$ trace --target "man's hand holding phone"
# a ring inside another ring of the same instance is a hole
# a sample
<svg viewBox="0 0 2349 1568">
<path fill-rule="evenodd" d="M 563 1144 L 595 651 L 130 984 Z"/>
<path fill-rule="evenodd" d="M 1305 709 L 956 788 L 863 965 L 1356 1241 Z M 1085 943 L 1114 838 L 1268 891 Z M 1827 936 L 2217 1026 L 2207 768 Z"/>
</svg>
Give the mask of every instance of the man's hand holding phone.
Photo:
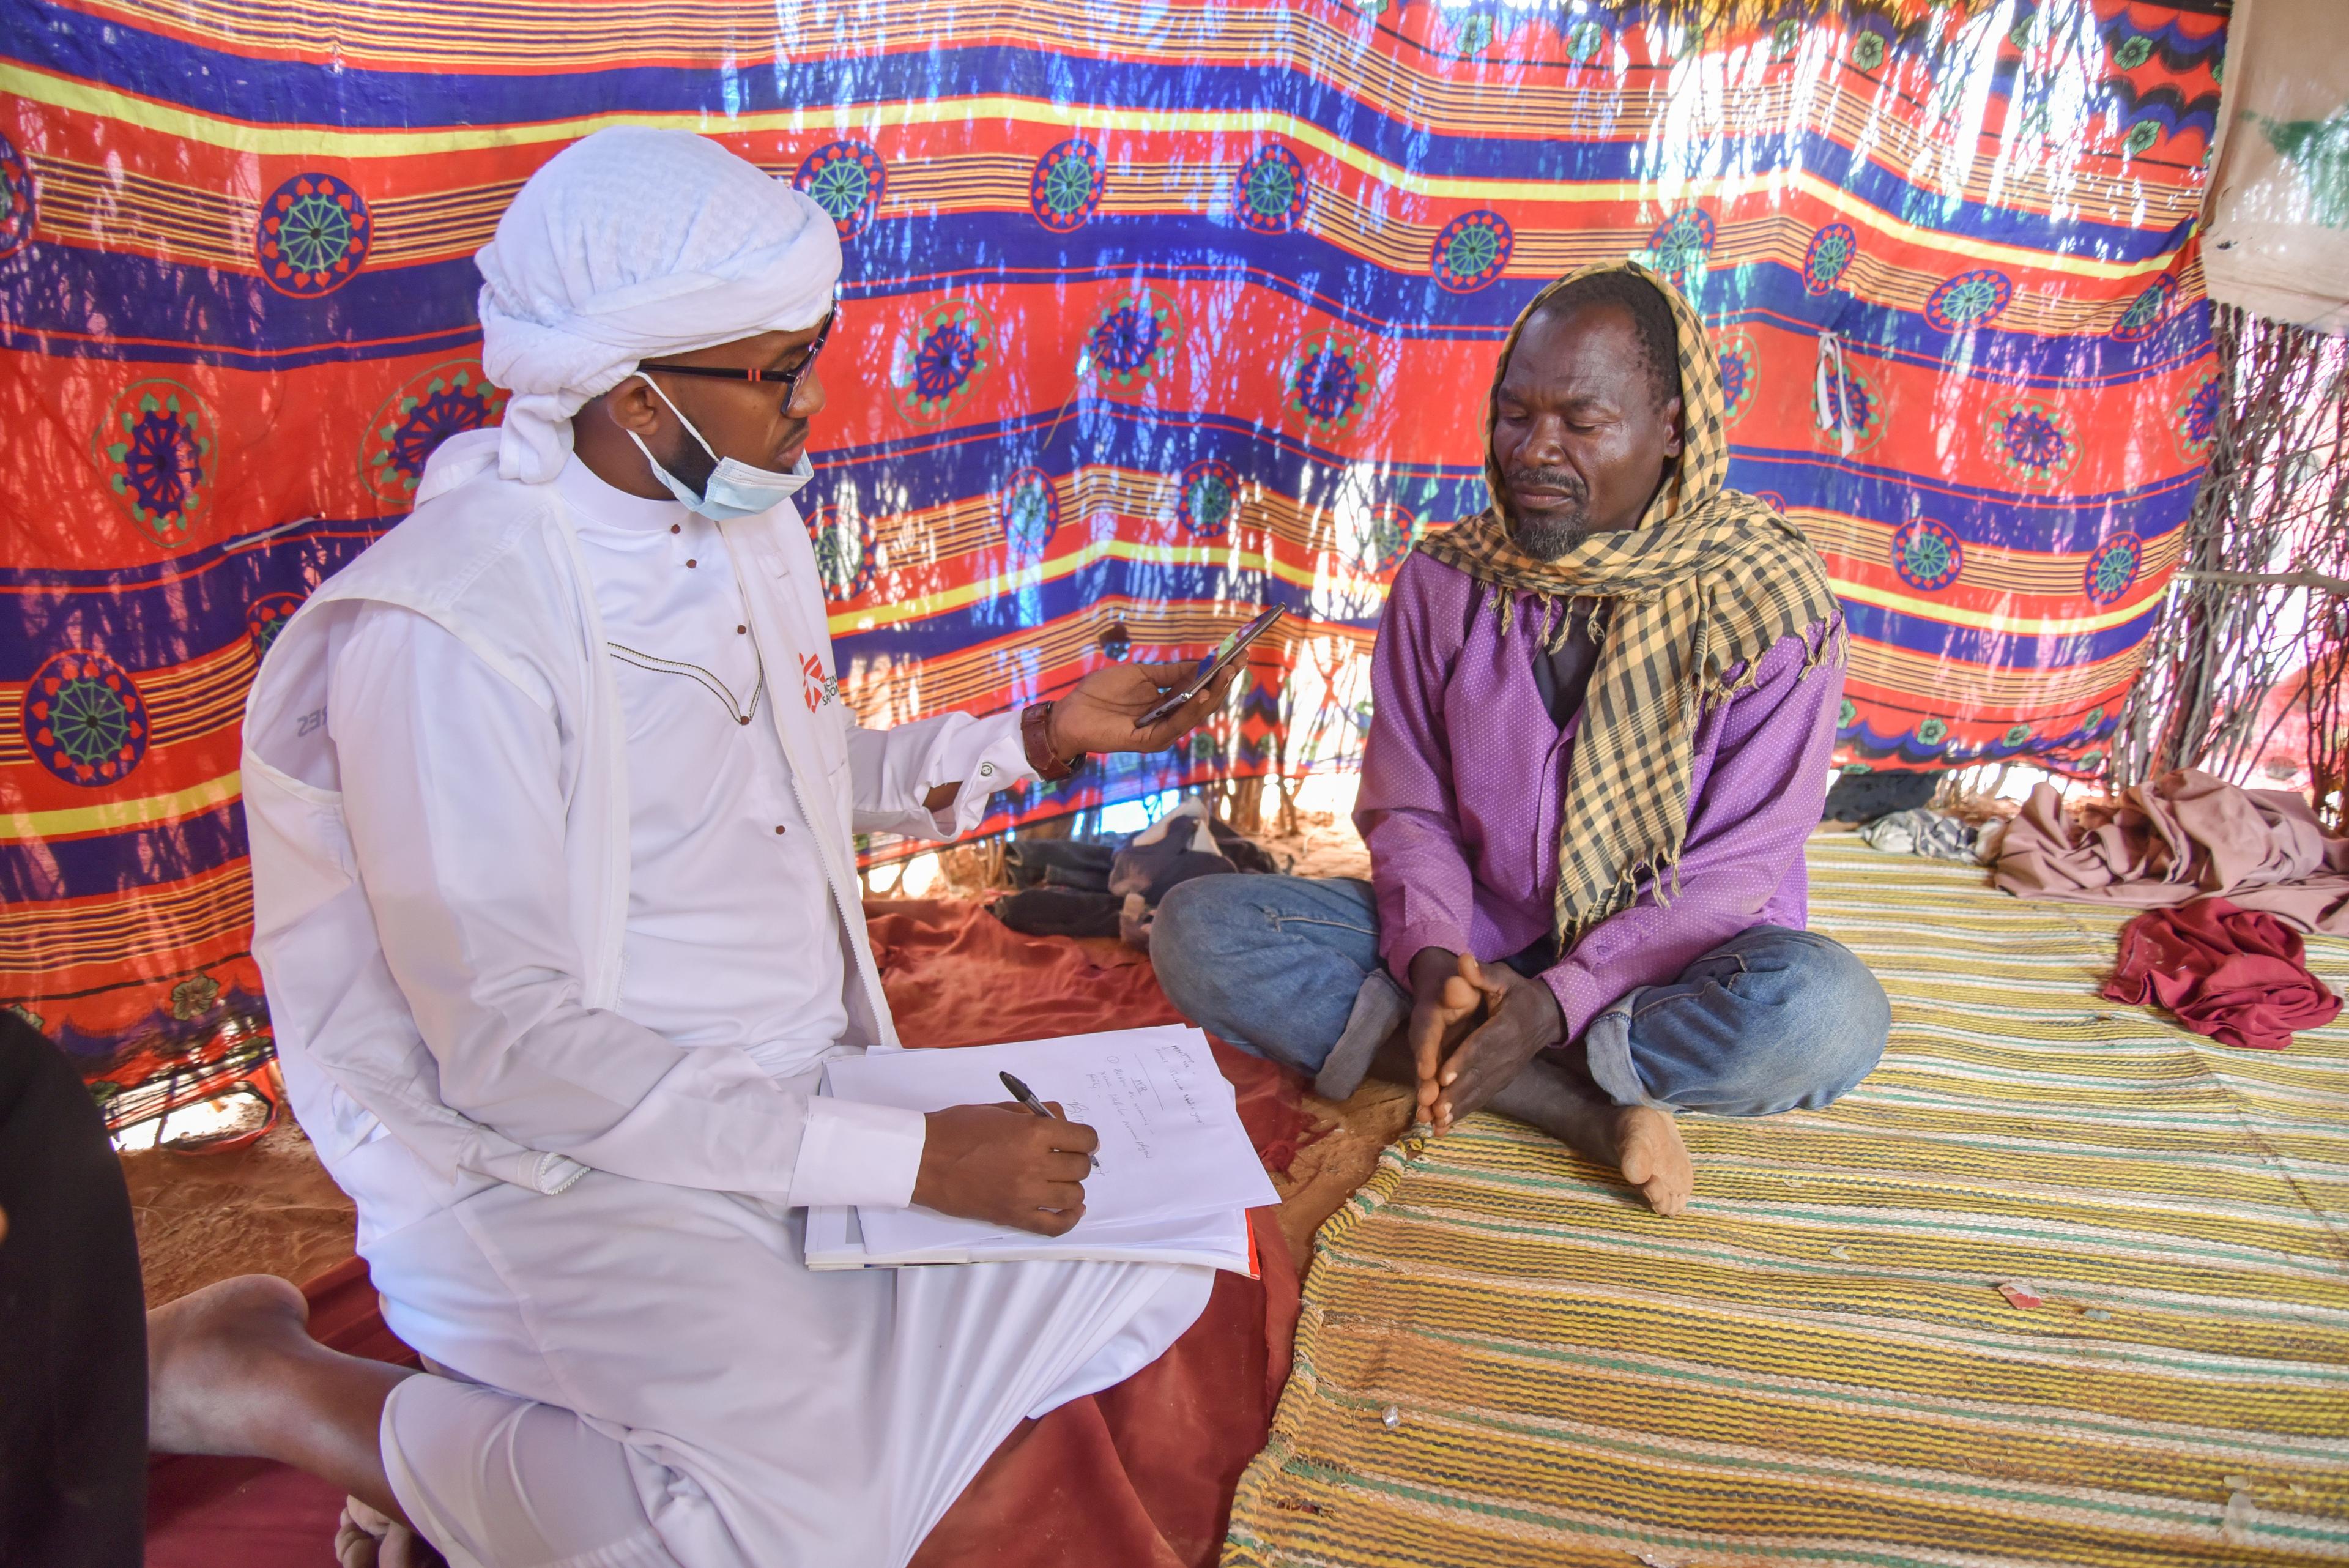
<svg viewBox="0 0 2349 1568">
<path fill-rule="evenodd" d="M 1233 664 L 1174 711 L 1141 729 L 1136 727 L 1137 718 L 1162 705 L 1164 696 L 1192 679 L 1197 668 L 1194 662 L 1112 665 L 1089 673 L 1054 704 L 1049 722 L 1049 741 L 1054 755 L 1072 756 L 1081 753 L 1163 751 L 1195 728 L 1222 703 L 1240 667 Z"/>
</svg>

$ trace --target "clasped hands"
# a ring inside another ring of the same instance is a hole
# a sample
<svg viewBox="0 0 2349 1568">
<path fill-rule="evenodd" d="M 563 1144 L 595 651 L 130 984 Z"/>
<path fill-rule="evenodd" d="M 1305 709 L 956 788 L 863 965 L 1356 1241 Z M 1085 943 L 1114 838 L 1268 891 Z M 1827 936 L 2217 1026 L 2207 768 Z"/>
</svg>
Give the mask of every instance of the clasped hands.
<svg viewBox="0 0 2349 1568">
<path fill-rule="evenodd" d="M 1417 1080 L 1416 1120 L 1430 1124 L 1437 1134 L 1448 1132 L 1454 1122 L 1488 1105 L 1541 1050 L 1566 1044 L 1566 1026 L 1557 1002 L 1547 983 L 1525 977 L 1503 962 L 1485 967 L 1468 955 L 1430 946 L 1415 954 L 1409 967 L 1413 1002 L 1406 1036 Z"/>
</svg>

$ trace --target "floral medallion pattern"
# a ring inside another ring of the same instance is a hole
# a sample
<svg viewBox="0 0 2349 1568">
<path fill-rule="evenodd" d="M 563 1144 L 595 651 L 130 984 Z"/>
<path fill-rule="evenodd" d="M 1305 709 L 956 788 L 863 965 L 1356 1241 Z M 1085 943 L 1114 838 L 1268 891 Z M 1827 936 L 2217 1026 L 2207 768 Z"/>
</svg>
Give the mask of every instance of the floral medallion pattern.
<svg viewBox="0 0 2349 1568">
<path fill-rule="evenodd" d="M 1357 426 L 1374 397 L 1375 364 L 1361 338 L 1337 332 L 1319 332 L 1304 338 L 1287 357 L 1287 410 L 1316 437 L 1335 436 Z"/>
<path fill-rule="evenodd" d="M 925 425 L 942 423 L 965 404 L 988 378 L 998 357 L 997 329 L 990 316 L 973 300 L 950 299 L 933 305 L 900 333 L 894 346 L 886 380 L 895 405 L 909 421 Z"/>
<path fill-rule="evenodd" d="M 886 191 L 885 166 L 874 147 L 859 140 L 831 142 L 812 153 L 798 166 L 792 184 L 818 203 L 833 218 L 839 237 L 846 242 L 867 230 Z"/>
<path fill-rule="evenodd" d="M 1231 465 L 1219 460 L 1205 459 L 1192 462 L 1182 471 L 1178 480 L 1178 517 L 1185 531 L 1193 538 L 1203 542 L 1226 539 L 1238 512 L 1239 477 Z"/>
<path fill-rule="evenodd" d="M 1892 539 L 1891 558 L 1896 573 L 1908 587 L 1926 592 L 1937 592 L 1957 581 L 1962 572 L 1963 552 L 1961 541 L 1947 525 L 1931 518 L 1919 517 L 1897 529 Z"/>
<path fill-rule="evenodd" d="M 205 514 L 213 477 L 214 426 L 210 410 L 190 388 L 176 380 L 156 379 L 136 381 L 118 395 L 92 438 L 93 452 L 109 489 L 129 519 L 159 545 L 173 549 L 186 543 L 196 523 Z"/>
<path fill-rule="evenodd" d="M 1184 332 L 1181 317 L 1171 299 L 1160 290 L 1145 287 L 1114 299 L 1098 314 L 1080 349 L 1079 375 L 1093 379 L 1104 392 L 1137 393 L 1163 377 L 1175 359 Z"/>
<path fill-rule="evenodd" d="M 1506 221 L 1496 212 L 1476 211 L 1454 218 L 1440 232 L 1431 248 L 1431 265 L 1438 285 L 1450 293 L 1470 293 L 1483 288 L 1499 277 L 1508 263 L 1514 244 L 1514 233 Z"/>
<path fill-rule="evenodd" d="M 333 175 L 315 172 L 297 175 L 278 186 L 264 202 L 255 232 L 254 249 L 264 277 L 272 288 L 294 297 L 316 297 L 339 289 L 358 273 L 373 241 L 368 206 L 354 187 Z"/>
<path fill-rule="evenodd" d="M 499 423 L 507 403 L 509 393 L 489 382 L 477 358 L 447 361 L 410 378 L 378 408 L 361 441 L 358 464 L 362 481 L 377 498 L 399 507 L 411 504 L 428 459 L 451 436 Z"/>
<path fill-rule="evenodd" d="M 1290 149 L 1276 143 L 1263 147 L 1243 165 L 1236 184 L 1235 212 L 1240 223 L 1251 232 L 1265 234 L 1289 233 L 1305 215 L 1309 186 L 1303 163 Z"/>
<path fill-rule="evenodd" d="M 68 784 L 96 788 L 116 783 L 138 766 L 146 753 L 149 738 L 147 713 L 141 695 L 127 672 L 104 654 L 73 649 L 52 656 L 36 670 L 26 687 L 21 707 L 22 733 L 27 748 L 46 770 Z"/>
<path fill-rule="evenodd" d="M 1069 234 L 1082 226 L 1096 212 L 1103 192 L 1105 167 L 1102 153 L 1089 142 L 1072 140 L 1055 146 L 1038 161 L 1032 172 L 1030 200 L 1032 213 L 1040 223 L 1055 234 Z"/>
</svg>

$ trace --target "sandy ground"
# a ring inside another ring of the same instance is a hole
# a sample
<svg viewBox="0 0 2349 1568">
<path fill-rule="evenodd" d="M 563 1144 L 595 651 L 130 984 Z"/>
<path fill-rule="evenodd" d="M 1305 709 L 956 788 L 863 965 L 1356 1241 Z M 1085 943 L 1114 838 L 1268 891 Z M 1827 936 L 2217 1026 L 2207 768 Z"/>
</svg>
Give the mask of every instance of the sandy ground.
<svg viewBox="0 0 2349 1568">
<path fill-rule="evenodd" d="M 241 1273 L 267 1272 L 302 1282 L 352 1255 L 353 1206 L 324 1172 L 308 1141 L 289 1116 L 256 1144 L 227 1153 L 189 1155 L 160 1150 L 124 1154 L 122 1161 L 137 1222 L 148 1303 L 156 1306 L 212 1282 Z M 1309 1257 L 1312 1233 L 1369 1176 L 1381 1149 L 1404 1126 L 1407 1100 L 1401 1088 L 1371 1084 L 1341 1106 L 1308 1095 L 1304 1103 L 1319 1135 L 1300 1150 L 1289 1172 L 1275 1183 L 1283 1197 L 1282 1227 L 1300 1264 Z M 1368 877 L 1368 858 L 1350 823 L 1341 815 L 1300 812 L 1295 835 L 1264 836 L 1263 842 L 1301 875 Z"/>
<path fill-rule="evenodd" d="M 300 1283 L 353 1255 L 354 1207 L 322 1168 L 308 1140 L 289 1116 L 254 1145 L 227 1153 L 186 1155 L 159 1149 L 126 1154 L 121 1158 L 137 1225 L 148 1303 L 154 1307 L 218 1280 L 247 1272 L 270 1272 Z"/>
</svg>

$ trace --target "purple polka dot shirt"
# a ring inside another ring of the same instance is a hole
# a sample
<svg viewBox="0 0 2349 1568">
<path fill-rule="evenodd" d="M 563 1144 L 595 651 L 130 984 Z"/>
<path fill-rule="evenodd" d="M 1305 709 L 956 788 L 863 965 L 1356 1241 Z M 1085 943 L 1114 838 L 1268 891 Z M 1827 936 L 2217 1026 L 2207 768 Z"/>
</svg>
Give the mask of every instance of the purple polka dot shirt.
<svg viewBox="0 0 2349 1568">
<path fill-rule="evenodd" d="M 1381 623 L 1372 660 L 1373 725 L 1367 743 L 1355 819 L 1371 855 L 1383 960 L 1406 988 L 1412 956 L 1430 945 L 1495 961 L 1523 951 L 1551 931 L 1559 824 L 1581 713 L 1554 722 L 1536 680 L 1543 614 L 1533 597 L 1522 595 L 1506 636 L 1489 605 L 1470 610 L 1492 591 L 1454 568 L 1414 553 L 1399 571 Z M 1668 906 L 1644 883 L 1634 905 L 1596 927 L 1542 976 L 1558 1000 L 1571 1039 L 1616 1000 L 1640 986 L 1668 982 L 1702 954 L 1755 924 L 1805 927 L 1807 887 L 1802 847 L 1820 818 L 1844 677 L 1831 661 L 1802 676 L 1805 640 L 1788 637 L 1762 657 L 1756 682 L 1704 713 L 1695 731 L 1689 832 Z"/>
</svg>

